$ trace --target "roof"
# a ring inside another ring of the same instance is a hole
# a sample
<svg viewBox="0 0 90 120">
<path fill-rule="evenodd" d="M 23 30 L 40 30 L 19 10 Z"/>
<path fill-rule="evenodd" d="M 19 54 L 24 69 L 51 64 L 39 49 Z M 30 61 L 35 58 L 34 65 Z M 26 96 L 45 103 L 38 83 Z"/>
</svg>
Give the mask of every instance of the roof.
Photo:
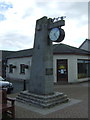
<svg viewBox="0 0 90 120">
<path fill-rule="evenodd" d="M 90 55 L 90 52 L 83 50 L 82 50 L 78 48 L 74 47 L 64 44 L 60 44 L 62 43 L 58 44 L 54 44 L 53 47 L 53 54 L 71 54 L 84 55 Z M 31 49 L 29 49 L 17 51 L 13 53 L 12 53 L 8 56 L 6 57 L 9 58 L 14 58 L 27 57 L 31 57 L 33 54 L 33 48 Z"/>
<path fill-rule="evenodd" d="M 5 58 L 14 58 L 27 57 L 32 56 L 33 52 L 33 49 L 25 49 L 27 50 L 23 50 L 17 51 L 13 53 L 12 53 L 8 56 Z"/>
<path fill-rule="evenodd" d="M 79 47 L 80 49 L 86 42 L 90 42 L 90 39 L 86 39 Z"/>
<path fill-rule="evenodd" d="M 85 50 L 84 50 L 74 47 L 64 44 L 60 44 L 55 47 L 54 48 L 54 54 L 71 54 L 84 55 L 90 55 L 90 52 L 89 52 Z"/>
<path fill-rule="evenodd" d="M 5 58 L 15 52 L 13 51 L 0 50 L 2 53 L 2 59 L 6 59 Z"/>
</svg>

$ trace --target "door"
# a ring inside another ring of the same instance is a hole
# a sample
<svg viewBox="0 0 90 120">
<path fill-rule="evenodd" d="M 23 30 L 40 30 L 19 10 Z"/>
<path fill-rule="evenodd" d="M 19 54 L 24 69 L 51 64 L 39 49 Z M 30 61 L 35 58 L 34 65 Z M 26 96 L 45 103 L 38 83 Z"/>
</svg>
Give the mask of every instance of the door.
<svg viewBox="0 0 90 120">
<path fill-rule="evenodd" d="M 68 82 L 68 72 L 67 63 L 67 59 L 63 59 L 62 61 L 62 59 L 58 59 L 57 62 L 57 82 L 60 82 L 58 81 L 63 82 Z"/>
</svg>

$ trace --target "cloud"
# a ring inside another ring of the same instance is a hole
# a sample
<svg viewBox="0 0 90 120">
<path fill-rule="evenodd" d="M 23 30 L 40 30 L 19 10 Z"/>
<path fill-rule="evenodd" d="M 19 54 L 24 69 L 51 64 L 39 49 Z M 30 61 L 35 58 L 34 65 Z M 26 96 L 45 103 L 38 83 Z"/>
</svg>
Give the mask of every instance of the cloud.
<svg viewBox="0 0 90 120">
<path fill-rule="evenodd" d="M 0 1 L 0 21 L 6 20 L 5 13 L 6 11 L 13 7 L 12 4 L 4 1 Z"/>
<path fill-rule="evenodd" d="M 5 11 L 9 9 L 9 8 L 13 8 L 13 5 L 10 3 L 3 1 L 1 1 L 0 4 L 0 11 Z"/>
<path fill-rule="evenodd" d="M 77 25 L 80 23 L 76 20 L 77 21 L 73 20 L 75 21 L 71 20 L 66 20 L 66 24 L 64 28 L 65 30 L 65 40 L 63 42 L 66 44 L 73 45 L 71 46 L 79 47 L 86 38 L 88 38 L 88 24 L 81 26 Z"/>
<path fill-rule="evenodd" d="M 79 3 L 73 2 L 59 2 L 62 0 L 41 0 L 37 1 L 33 0 L 34 1 L 26 0 L 17 0 L 19 1 L 13 0 L 7 0 L 7 2 L 4 0 L 4 7 L 6 4 L 6 7 L 0 14 L 2 16 L 0 24 L 0 44 L 2 44 L 2 48 L 0 45 L 0 49 L 16 50 L 33 47 L 36 20 L 44 16 L 47 16 L 48 18 L 52 17 L 51 18 L 63 16 L 66 16 L 65 22 L 66 20 L 66 24 L 63 28 L 65 29 L 66 36 L 64 41 L 62 42 L 72 45 L 77 46 L 81 45 L 80 44 L 82 40 L 82 43 L 87 36 L 87 28 L 88 22 L 87 18 L 88 14 L 88 3 L 78 2 Z M 7 8 L 7 4 L 9 4 L 12 6 L 8 6 Z M 76 42 L 79 41 L 81 41 L 80 42 Z"/>
<path fill-rule="evenodd" d="M 23 35 L 22 35 L 15 33 L 17 34 L 13 33 L 8 33 L 5 35 L 3 36 L 5 37 L 1 36 L 0 37 L 1 39 L 2 37 L 1 45 L 0 43 L 1 47 L 3 47 L 3 48 L 9 50 L 7 49 L 12 50 L 13 48 L 18 50 L 21 49 L 27 49 L 27 45 L 28 47 L 29 49 L 30 47 L 30 45 L 34 42 L 30 39 L 31 38 Z M 4 47 L 2 46 L 4 45 Z M 27 41 L 27 44 L 26 43 Z"/>
<path fill-rule="evenodd" d="M 0 21 L 2 21 L 6 19 L 6 17 L 2 14 L 0 14 Z"/>
</svg>

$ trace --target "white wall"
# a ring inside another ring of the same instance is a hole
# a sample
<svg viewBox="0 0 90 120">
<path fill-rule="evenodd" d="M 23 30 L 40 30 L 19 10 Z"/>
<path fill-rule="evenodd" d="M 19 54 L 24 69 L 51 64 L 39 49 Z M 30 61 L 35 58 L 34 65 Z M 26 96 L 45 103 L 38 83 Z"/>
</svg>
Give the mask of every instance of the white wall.
<svg viewBox="0 0 90 120">
<path fill-rule="evenodd" d="M 86 56 L 76 55 L 54 55 L 53 58 L 53 68 L 54 78 L 54 82 L 57 82 L 57 62 L 56 64 L 58 58 L 59 59 L 67 59 L 68 61 L 68 82 L 70 83 L 74 82 L 78 82 L 88 80 L 88 78 L 86 79 L 87 78 L 83 79 L 78 79 L 77 74 L 78 73 L 77 68 L 77 60 L 80 59 L 90 59 L 90 57 Z M 9 68 L 7 68 L 6 76 L 9 78 L 16 79 L 27 79 L 27 81 L 30 77 L 30 72 L 31 62 L 32 58 L 30 57 L 26 57 L 24 58 L 18 58 L 8 59 L 8 64 L 7 62 L 8 66 L 10 64 L 16 65 L 18 67 L 16 68 L 15 68 L 13 73 L 9 73 Z M 24 69 L 26 70 L 25 73 L 26 74 L 20 74 L 20 64 L 24 64 L 29 65 L 29 69 Z"/>
<path fill-rule="evenodd" d="M 7 67 L 7 73 L 6 71 L 7 75 L 6 73 L 7 78 L 18 79 L 22 79 L 20 80 L 25 79 L 29 79 L 30 77 L 30 73 L 31 61 L 31 57 L 27 57 L 23 58 L 18 58 L 8 59 L 8 60 L 7 64 L 9 64 L 7 65 L 12 64 L 16 66 L 16 68 L 12 70 L 14 70 L 13 73 L 9 73 L 9 67 Z M 27 69 L 25 69 L 25 74 L 20 74 L 20 64 L 25 64 L 29 66 L 29 68 Z"/>
<path fill-rule="evenodd" d="M 77 72 L 78 74 L 77 67 L 77 60 L 80 59 L 90 59 L 90 57 L 86 56 L 76 55 L 54 55 L 53 59 L 54 73 L 54 82 L 57 82 L 57 71 L 56 66 L 57 68 L 56 63 L 57 59 L 67 59 L 68 61 L 68 83 L 76 82 L 80 82 L 83 81 L 88 80 L 88 78 L 82 79 L 78 79 Z"/>
<path fill-rule="evenodd" d="M 54 55 L 54 62 L 53 60 L 54 68 L 58 67 L 56 65 L 57 58 L 58 59 L 67 59 L 68 65 L 68 82 L 73 82 L 73 80 L 76 81 L 73 79 L 76 79 L 76 71 L 75 73 L 76 69 L 76 65 L 75 62 L 76 64 L 76 59 L 74 55 Z M 54 82 L 57 82 L 57 69 L 54 69 Z M 74 71 L 74 72 L 73 73 L 73 71 Z"/>
</svg>

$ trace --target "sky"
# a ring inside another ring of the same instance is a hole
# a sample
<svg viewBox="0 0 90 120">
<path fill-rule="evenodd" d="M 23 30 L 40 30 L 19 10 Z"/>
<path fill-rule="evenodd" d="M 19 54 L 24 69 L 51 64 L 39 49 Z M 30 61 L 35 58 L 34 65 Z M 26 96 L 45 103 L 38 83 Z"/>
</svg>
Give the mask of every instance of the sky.
<svg viewBox="0 0 90 120">
<path fill-rule="evenodd" d="M 65 21 L 65 26 L 63 26 L 63 28 L 65 31 L 65 39 L 60 43 L 63 43 L 71 46 L 78 47 L 83 43 L 86 38 L 89 38 L 88 31 L 88 0 L 46 0 L 0 0 L 0 50 L 7 50 L 14 51 L 32 48 L 33 47 L 35 30 L 36 20 L 42 18 L 43 16 L 47 16 L 47 18 L 57 18 L 62 16 L 66 16 Z"/>
</svg>

